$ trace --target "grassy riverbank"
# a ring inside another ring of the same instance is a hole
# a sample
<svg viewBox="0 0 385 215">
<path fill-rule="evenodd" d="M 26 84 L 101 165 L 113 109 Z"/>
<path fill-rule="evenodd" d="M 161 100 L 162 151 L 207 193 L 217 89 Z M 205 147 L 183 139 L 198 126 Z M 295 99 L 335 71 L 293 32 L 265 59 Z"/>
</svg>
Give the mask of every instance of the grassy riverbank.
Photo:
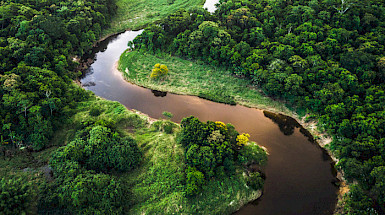
<svg viewBox="0 0 385 215">
<path fill-rule="evenodd" d="M 138 130 L 135 134 L 135 138 L 139 141 L 139 145 L 145 151 L 145 160 L 141 167 L 132 172 L 123 176 L 132 188 L 134 199 L 134 204 L 128 214 L 156 214 L 160 212 L 164 214 L 170 214 L 174 213 L 183 214 L 229 214 L 235 211 L 245 204 L 259 197 L 261 193 L 260 191 L 255 191 L 247 186 L 242 174 L 242 170 L 238 167 L 237 174 L 233 176 L 210 180 L 203 188 L 203 193 L 193 198 L 188 198 L 185 196 L 184 181 L 184 173 L 185 165 L 183 147 L 175 142 L 176 134 L 168 134 L 154 130 L 151 128 Z"/>
<path fill-rule="evenodd" d="M 184 214 L 229 214 L 235 211 L 245 204 L 256 199 L 261 195 L 261 191 L 256 191 L 247 186 L 243 174 L 243 167 L 237 166 L 236 174 L 230 177 L 226 177 L 210 180 L 203 188 L 203 193 L 193 198 L 187 198 L 185 195 L 185 180 L 184 176 L 185 166 L 185 161 L 184 148 L 175 140 L 180 129 L 178 124 L 174 124 L 174 128 L 171 134 L 163 132 L 162 126 L 170 121 L 158 121 L 140 113 L 135 113 L 126 109 L 124 106 L 117 102 L 96 98 L 97 99 L 82 103 L 78 107 L 77 114 L 72 117 L 73 127 L 93 118 L 92 121 L 104 120 L 108 120 L 116 122 L 117 130 L 124 134 L 134 138 L 143 152 L 143 161 L 138 168 L 126 173 L 117 175 L 121 180 L 126 182 L 130 186 L 132 202 L 129 214 L 155 214 L 161 212 L 165 214 L 179 213 Z M 96 108 L 101 111 L 97 117 L 91 116 L 89 107 Z"/>
<path fill-rule="evenodd" d="M 161 212 L 165 214 L 179 213 L 184 214 L 230 214 L 249 202 L 256 199 L 261 195 L 261 191 L 256 191 L 246 185 L 243 166 L 236 166 L 236 173 L 231 176 L 226 176 L 209 180 L 203 188 L 203 193 L 193 197 L 185 197 L 185 159 L 184 148 L 175 140 L 180 130 L 179 124 L 173 124 L 173 131 L 170 135 L 162 130 L 163 124 L 172 122 L 163 120 L 158 121 L 138 112 L 129 111 L 120 103 L 106 100 L 96 97 L 91 97 L 87 100 L 77 104 L 73 111 L 75 114 L 63 121 L 63 127 L 55 133 L 55 137 L 48 148 L 39 152 L 20 152 L 11 158 L 0 159 L 0 175 L 8 175 L 12 172 L 19 174 L 40 175 L 37 190 L 43 184 L 54 184 L 54 181 L 46 180 L 44 176 L 36 173 L 42 172 L 42 168 L 46 167 L 56 148 L 70 143 L 80 129 L 91 122 L 107 124 L 115 128 L 120 134 L 134 138 L 143 154 L 142 162 L 135 170 L 123 173 L 113 173 L 112 176 L 128 185 L 130 192 L 130 209 L 129 214 L 155 214 Z M 45 194 L 44 199 L 52 199 L 55 195 L 55 191 L 49 194 Z"/>
<path fill-rule="evenodd" d="M 269 110 L 282 113 L 290 116 L 294 118 L 311 133 L 321 147 L 326 148 L 330 156 L 336 161 L 338 160 L 327 147 L 332 140 L 330 136 L 323 131 L 319 131 L 317 125 L 317 121 L 306 121 L 305 118 L 290 110 L 280 101 L 275 101 L 268 97 L 263 96 L 258 90 L 247 87 L 249 81 L 233 77 L 230 72 L 222 68 L 215 67 L 202 63 L 186 60 L 166 54 L 159 54 L 155 55 L 136 51 L 126 51 L 121 56 L 119 64 L 119 69 L 127 80 L 135 84 L 152 89 L 182 94 L 194 95 L 199 96 L 201 92 L 209 92 L 212 94 L 230 96 L 237 104 Z M 156 63 L 166 64 L 169 69 L 169 74 L 164 80 L 158 81 L 150 79 L 151 70 Z M 342 177 L 342 173 L 338 172 L 338 178 L 342 181 L 338 197 L 340 199 L 349 190 Z M 341 202 L 338 203 L 336 213 L 341 210 Z"/>
<path fill-rule="evenodd" d="M 119 69 L 127 80 L 135 84 L 148 88 L 180 94 L 184 94 L 200 96 L 218 102 L 228 103 L 234 101 L 239 104 L 288 114 L 293 115 L 289 109 L 281 102 L 272 100 L 272 99 L 262 95 L 262 93 L 249 87 L 244 87 L 250 85 L 249 81 L 232 76 L 230 71 L 225 69 L 207 65 L 203 63 L 186 60 L 166 54 L 151 55 L 152 54 L 135 51 L 130 52 L 126 51 L 121 56 L 119 64 Z M 156 62 L 167 65 L 169 72 L 166 79 L 158 81 L 149 78 L 152 69 Z M 216 95 L 212 99 L 210 95 Z"/>
<path fill-rule="evenodd" d="M 112 34 L 123 31 L 129 29 L 138 29 L 151 23 L 153 23 L 182 8 L 187 9 L 197 6 L 199 7 L 203 6 L 205 0 L 155 0 L 151 1 L 141 0 L 117 0 L 116 3 L 117 7 L 117 11 L 116 15 L 112 19 L 110 28 L 104 30 L 102 35 L 107 35 Z"/>
</svg>

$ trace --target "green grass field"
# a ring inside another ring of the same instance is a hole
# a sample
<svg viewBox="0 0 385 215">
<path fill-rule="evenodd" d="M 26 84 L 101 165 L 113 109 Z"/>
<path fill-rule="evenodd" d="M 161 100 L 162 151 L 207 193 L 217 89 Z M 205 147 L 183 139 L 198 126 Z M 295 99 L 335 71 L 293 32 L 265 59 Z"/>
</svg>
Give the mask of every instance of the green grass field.
<svg viewBox="0 0 385 215">
<path fill-rule="evenodd" d="M 198 62 L 191 61 L 169 55 L 164 53 L 155 55 L 134 51 L 125 51 L 121 56 L 119 63 L 119 69 L 127 80 L 135 84 L 152 89 L 182 94 L 194 95 L 198 96 L 203 93 L 209 93 L 215 95 L 230 97 L 237 103 L 246 106 L 259 108 L 292 115 L 293 113 L 280 101 L 275 101 L 270 98 L 265 96 L 259 91 L 250 87 L 249 81 L 232 76 L 230 71 Z M 150 79 L 150 74 L 153 67 L 156 63 L 165 64 L 169 70 L 168 76 L 163 80 L 154 80 Z M 215 101 L 216 99 L 207 98 Z"/>
<path fill-rule="evenodd" d="M 159 20 L 176 11 L 181 8 L 188 9 L 192 7 L 202 7 L 205 1 L 206 0 L 154 0 L 150 1 L 144 0 L 117 0 L 116 3 L 118 7 L 116 16 L 112 20 L 110 28 L 104 30 L 102 34 L 105 35 L 121 32 L 128 29 L 135 30 L 142 28 L 150 23 L 154 23 Z"/>
</svg>

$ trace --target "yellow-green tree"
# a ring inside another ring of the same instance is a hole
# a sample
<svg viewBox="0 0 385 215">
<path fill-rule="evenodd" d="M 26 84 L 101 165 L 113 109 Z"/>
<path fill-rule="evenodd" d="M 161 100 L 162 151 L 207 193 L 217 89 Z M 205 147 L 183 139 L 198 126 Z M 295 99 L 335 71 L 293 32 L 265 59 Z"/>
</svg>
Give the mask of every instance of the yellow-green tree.
<svg viewBox="0 0 385 215">
<path fill-rule="evenodd" d="M 238 135 L 236 139 L 237 143 L 237 145 L 241 146 L 246 145 L 246 144 L 249 140 L 250 135 L 246 133 L 241 133 L 243 134 Z"/>
<path fill-rule="evenodd" d="M 161 64 L 157 63 L 156 65 L 155 63 L 153 70 L 152 68 L 152 72 L 150 76 L 153 79 L 158 79 L 164 77 L 168 74 L 168 69 L 166 65 Z"/>
</svg>

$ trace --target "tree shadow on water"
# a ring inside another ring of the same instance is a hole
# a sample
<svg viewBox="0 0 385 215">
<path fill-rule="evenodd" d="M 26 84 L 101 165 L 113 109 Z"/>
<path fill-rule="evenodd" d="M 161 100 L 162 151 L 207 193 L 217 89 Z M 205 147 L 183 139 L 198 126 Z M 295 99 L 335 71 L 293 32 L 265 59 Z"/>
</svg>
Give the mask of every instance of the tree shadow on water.
<svg viewBox="0 0 385 215">
<path fill-rule="evenodd" d="M 167 92 L 164 92 L 156 90 L 151 90 L 151 91 L 154 95 L 156 97 L 165 97 L 167 94 Z"/>
<path fill-rule="evenodd" d="M 306 137 L 307 137 L 310 142 L 314 143 L 314 139 L 310 132 L 301 126 L 294 118 L 280 114 L 275 113 L 267 111 L 263 111 L 264 115 L 278 125 L 280 130 L 284 135 L 289 136 L 293 134 L 295 128 L 300 128 L 300 132 Z"/>
</svg>

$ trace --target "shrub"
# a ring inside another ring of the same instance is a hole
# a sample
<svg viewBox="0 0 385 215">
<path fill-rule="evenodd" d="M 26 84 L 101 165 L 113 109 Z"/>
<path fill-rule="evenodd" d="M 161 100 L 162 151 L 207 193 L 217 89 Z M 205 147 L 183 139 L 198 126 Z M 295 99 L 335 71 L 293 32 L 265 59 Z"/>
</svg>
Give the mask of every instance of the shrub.
<svg viewBox="0 0 385 215">
<path fill-rule="evenodd" d="M 203 185 L 205 181 L 203 173 L 199 171 L 194 167 L 188 167 L 186 170 L 186 195 L 191 196 L 198 194 L 200 192 Z"/>
<path fill-rule="evenodd" d="M 161 64 L 157 63 L 156 65 L 155 63 L 153 70 L 152 68 L 152 72 L 150 76 L 153 79 L 157 79 L 164 78 L 168 73 L 168 69 L 166 65 Z"/>
<path fill-rule="evenodd" d="M 101 111 L 100 107 L 92 107 L 89 112 L 90 117 L 91 116 L 94 116 L 95 117 L 100 115 L 102 111 Z"/>
<path fill-rule="evenodd" d="M 238 159 L 241 164 L 248 164 L 255 163 L 259 165 L 264 165 L 267 161 L 267 155 L 264 149 L 261 148 L 261 147 L 254 143 L 250 143 L 252 144 L 245 145 L 239 152 L 241 153 L 238 155 Z"/>
<path fill-rule="evenodd" d="M 249 176 L 248 176 L 246 181 L 247 185 L 255 190 L 258 190 L 262 188 L 264 183 L 264 182 L 259 172 L 252 172 L 254 173 L 250 173 Z"/>
<path fill-rule="evenodd" d="M 176 124 L 168 120 L 158 120 L 152 124 L 153 129 L 156 131 L 164 132 L 168 134 L 172 134 L 174 130 L 177 126 Z"/>
<path fill-rule="evenodd" d="M 243 134 L 238 135 L 236 141 L 237 141 L 237 145 L 239 146 L 243 146 L 247 144 L 249 141 L 249 139 L 250 135 L 246 133 L 241 133 Z"/>
<path fill-rule="evenodd" d="M 161 114 L 164 116 L 168 118 L 169 119 L 171 119 L 173 116 L 173 114 L 169 112 L 165 111 Z"/>
<path fill-rule="evenodd" d="M 236 103 L 232 95 L 226 95 L 228 94 L 221 92 L 214 92 L 216 93 L 205 91 L 201 91 L 200 93 L 199 91 L 198 97 L 212 101 L 226 104 L 235 105 L 236 105 Z"/>
<path fill-rule="evenodd" d="M 79 133 L 81 137 L 76 138 L 64 147 L 59 148 L 56 153 L 53 154 L 51 161 L 51 165 L 56 172 L 61 172 L 58 168 L 63 168 L 61 165 L 65 162 L 72 161 L 77 163 L 87 169 L 99 172 L 107 172 L 113 169 L 121 172 L 130 170 L 136 167 L 140 163 L 141 153 L 134 139 L 127 137 L 122 138 L 117 132 L 114 132 L 109 128 L 98 125 Z"/>
<path fill-rule="evenodd" d="M 33 214 L 36 209 L 36 191 L 33 187 L 32 183 L 24 177 L 14 177 L 16 176 L 7 178 L 5 177 L 1 179 L 0 184 L 0 214 Z"/>
</svg>

